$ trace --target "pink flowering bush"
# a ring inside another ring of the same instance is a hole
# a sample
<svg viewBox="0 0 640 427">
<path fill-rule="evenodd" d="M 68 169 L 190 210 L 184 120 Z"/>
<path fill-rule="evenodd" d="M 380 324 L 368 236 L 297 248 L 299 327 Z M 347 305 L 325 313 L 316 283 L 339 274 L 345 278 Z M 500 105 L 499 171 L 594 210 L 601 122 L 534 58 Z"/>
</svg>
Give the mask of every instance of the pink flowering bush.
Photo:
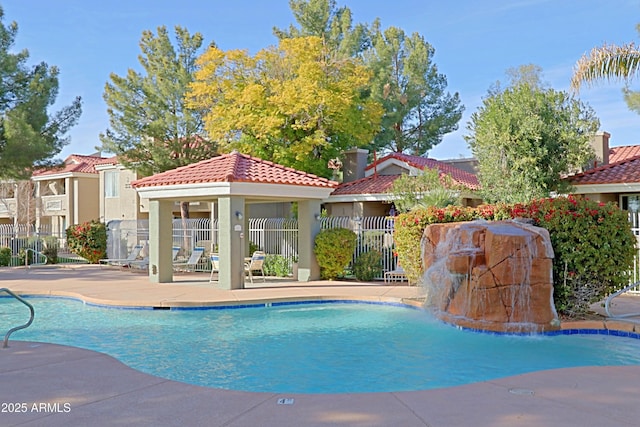
<svg viewBox="0 0 640 427">
<path fill-rule="evenodd" d="M 102 223 L 94 220 L 92 221 L 70 226 L 66 231 L 67 241 L 68 248 L 74 253 L 84 258 L 90 263 L 94 264 L 98 263 L 100 259 L 106 258 L 107 238 L 106 226 Z"/>
<path fill-rule="evenodd" d="M 548 229 L 555 255 L 553 266 L 554 280 L 554 302 L 559 313 L 574 317 L 580 316 L 589 309 L 590 304 L 602 299 L 608 294 L 625 286 L 629 281 L 628 273 L 633 265 L 635 253 L 635 237 L 630 228 L 626 211 L 622 211 L 614 203 L 601 203 L 582 198 L 570 196 L 535 200 L 528 203 L 485 205 L 474 208 L 451 207 L 444 209 L 427 208 L 414 210 L 400 215 L 396 218 L 394 239 L 400 263 L 406 271 L 410 282 L 418 283 L 423 275 L 420 242 L 424 230 L 428 224 L 479 219 L 498 220 L 517 218 L 530 218 L 536 225 Z"/>
<path fill-rule="evenodd" d="M 629 283 L 628 273 L 632 268 L 636 251 L 635 246 L 636 239 L 631 230 L 627 212 L 620 209 L 613 203 L 600 203 L 583 198 L 569 197 L 539 200 L 529 203 L 529 216 L 535 220 L 536 225 L 548 229 L 555 254 L 554 263 L 554 301 L 559 312 L 571 316 L 578 316 L 589 310 L 589 305 L 622 288 Z"/>
</svg>

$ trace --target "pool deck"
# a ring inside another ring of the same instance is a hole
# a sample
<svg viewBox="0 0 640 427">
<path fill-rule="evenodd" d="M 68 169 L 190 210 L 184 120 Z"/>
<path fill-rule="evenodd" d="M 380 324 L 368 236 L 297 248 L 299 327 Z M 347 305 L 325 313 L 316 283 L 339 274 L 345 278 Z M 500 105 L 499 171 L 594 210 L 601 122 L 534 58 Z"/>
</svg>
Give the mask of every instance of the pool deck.
<svg viewBox="0 0 640 427">
<path fill-rule="evenodd" d="M 348 394 L 287 394 L 238 392 L 188 385 L 141 373 L 104 354 L 65 346 L 9 340 L 9 348 L 0 350 L 0 426 L 110 426 L 114 425 L 203 426 L 276 426 L 280 427 L 319 426 L 464 426 L 637 426 L 640 419 L 640 366 L 585 367 L 544 371 L 456 387 L 412 392 Z M 20 294 L 70 296 L 94 303 L 136 306 L 170 306 L 247 304 L 278 300 L 331 299 L 352 299 L 376 301 L 414 301 L 422 298 L 421 289 L 401 284 L 370 284 L 322 281 L 305 283 L 270 280 L 265 284 L 259 281 L 248 289 L 229 291 L 215 289 L 202 274 L 180 274 L 172 284 L 151 284 L 145 275 L 90 266 L 71 268 L 0 269 L 0 285 Z M 639 317 L 621 321 L 579 322 L 564 328 L 604 328 L 640 332 Z M 614 300 L 613 312 L 640 312 L 640 297 L 622 296 Z M 20 339 L 18 331 L 12 338 Z"/>
</svg>

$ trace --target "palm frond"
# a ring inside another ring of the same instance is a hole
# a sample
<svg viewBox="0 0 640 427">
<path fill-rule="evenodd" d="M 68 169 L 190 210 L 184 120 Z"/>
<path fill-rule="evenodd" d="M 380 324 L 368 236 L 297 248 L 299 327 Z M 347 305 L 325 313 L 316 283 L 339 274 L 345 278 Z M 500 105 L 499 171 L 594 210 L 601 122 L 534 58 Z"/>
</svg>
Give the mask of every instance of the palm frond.
<svg viewBox="0 0 640 427">
<path fill-rule="evenodd" d="M 634 43 L 630 43 L 621 46 L 611 45 L 605 45 L 593 49 L 587 54 L 583 55 L 574 67 L 574 74 L 571 81 L 571 85 L 574 90 L 578 91 L 583 83 L 590 85 L 594 84 L 596 81 L 605 79 L 607 80 L 630 81 L 634 76 L 640 72 L 640 51 Z"/>
</svg>

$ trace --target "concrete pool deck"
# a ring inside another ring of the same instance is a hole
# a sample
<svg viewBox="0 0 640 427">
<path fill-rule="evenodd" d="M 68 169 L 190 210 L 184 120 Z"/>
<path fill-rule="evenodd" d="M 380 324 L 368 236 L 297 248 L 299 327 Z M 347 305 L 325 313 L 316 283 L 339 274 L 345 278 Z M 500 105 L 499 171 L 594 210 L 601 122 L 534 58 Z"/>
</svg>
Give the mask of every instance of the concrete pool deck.
<svg viewBox="0 0 640 427">
<path fill-rule="evenodd" d="M 287 394 L 238 392 L 188 385 L 141 373 L 102 353 L 59 345 L 18 341 L 20 334 L 16 331 L 5 350 L 0 348 L 0 426 L 109 426 L 113 425 L 210 426 L 403 426 L 636 426 L 640 417 L 640 366 L 585 367 L 544 371 L 456 387 L 412 392 L 348 394 Z M 187 305 L 246 304 L 268 300 L 333 298 L 384 301 L 419 300 L 422 296 L 419 288 L 398 284 L 367 284 L 323 281 L 304 283 L 281 281 L 256 282 L 250 289 L 227 291 L 215 289 L 203 274 L 179 275 L 172 284 L 151 284 L 145 275 L 90 266 L 71 268 L 0 269 L 0 285 L 19 294 L 68 296 L 99 304 L 163 306 Z M 636 318 L 625 321 L 577 322 L 575 328 L 598 327 L 635 331 Z M 612 312 L 640 312 L 640 297 L 621 296 L 615 300 Z"/>
</svg>

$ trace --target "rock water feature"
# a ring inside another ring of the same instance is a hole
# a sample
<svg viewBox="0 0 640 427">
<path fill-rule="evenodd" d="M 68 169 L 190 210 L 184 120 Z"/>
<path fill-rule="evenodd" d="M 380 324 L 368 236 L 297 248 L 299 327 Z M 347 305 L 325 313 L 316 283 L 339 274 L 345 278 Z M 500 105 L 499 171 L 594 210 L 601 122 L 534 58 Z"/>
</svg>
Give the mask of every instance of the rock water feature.
<svg viewBox="0 0 640 427">
<path fill-rule="evenodd" d="M 547 230 L 517 221 L 475 221 L 428 225 L 422 238 L 423 262 L 425 270 L 426 304 L 436 316 L 445 322 L 468 328 L 502 332 L 538 332 L 559 329 L 560 325 L 553 301 L 553 276 L 552 269 L 553 251 Z"/>
</svg>

